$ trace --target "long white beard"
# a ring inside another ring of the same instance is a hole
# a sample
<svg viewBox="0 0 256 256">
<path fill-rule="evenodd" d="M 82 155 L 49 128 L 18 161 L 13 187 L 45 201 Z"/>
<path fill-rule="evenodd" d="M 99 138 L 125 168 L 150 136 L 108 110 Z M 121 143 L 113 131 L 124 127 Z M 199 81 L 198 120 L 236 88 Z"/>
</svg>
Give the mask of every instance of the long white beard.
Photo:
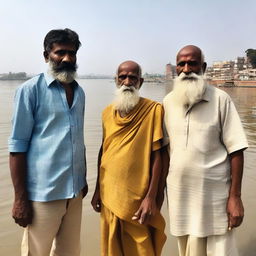
<svg viewBox="0 0 256 256">
<path fill-rule="evenodd" d="M 133 86 L 126 86 L 124 85 L 122 86 L 116 90 L 116 96 L 114 101 L 113 104 L 116 110 L 118 110 L 121 112 L 128 114 L 138 103 L 140 98 L 139 94 L 139 90 L 137 89 Z"/>
<path fill-rule="evenodd" d="M 176 105 L 181 106 L 191 106 L 200 101 L 204 95 L 207 84 L 203 76 L 204 75 L 198 75 L 194 73 L 187 75 L 185 73 L 181 73 L 174 81 L 173 98 Z"/>
<path fill-rule="evenodd" d="M 75 79 L 77 75 L 76 71 L 64 71 L 58 72 L 54 70 L 54 63 L 51 61 L 49 61 L 49 65 L 48 72 L 54 79 L 60 81 L 58 82 L 67 83 L 72 83 Z"/>
</svg>

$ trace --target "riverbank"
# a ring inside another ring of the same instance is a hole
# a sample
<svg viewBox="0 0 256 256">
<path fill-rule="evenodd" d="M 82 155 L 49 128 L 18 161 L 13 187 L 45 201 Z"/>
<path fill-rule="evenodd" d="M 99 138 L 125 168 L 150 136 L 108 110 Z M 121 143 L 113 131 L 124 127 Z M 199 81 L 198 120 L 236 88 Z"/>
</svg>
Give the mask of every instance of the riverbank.
<svg viewBox="0 0 256 256">
<path fill-rule="evenodd" d="M 216 86 L 225 87 L 237 87 L 252 88 L 256 88 L 256 80 L 224 80 L 208 80 L 208 83 Z"/>
</svg>

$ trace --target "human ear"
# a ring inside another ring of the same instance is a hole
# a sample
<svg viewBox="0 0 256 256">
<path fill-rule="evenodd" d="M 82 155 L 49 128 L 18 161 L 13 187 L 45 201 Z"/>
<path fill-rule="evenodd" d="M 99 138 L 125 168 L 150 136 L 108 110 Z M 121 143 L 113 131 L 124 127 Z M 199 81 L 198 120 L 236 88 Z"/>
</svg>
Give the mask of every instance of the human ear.
<svg viewBox="0 0 256 256">
<path fill-rule="evenodd" d="M 207 66 L 207 63 L 205 61 L 202 66 L 202 70 L 204 74 Z"/>
<path fill-rule="evenodd" d="M 46 51 L 44 51 L 43 54 L 46 64 L 47 63 L 49 59 L 49 53 Z"/>
<path fill-rule="evenodd" d="M 140 87 L 139 87 L 140 89 L 144 81 L 144 78 L 140 78 Z"/>
</svg>

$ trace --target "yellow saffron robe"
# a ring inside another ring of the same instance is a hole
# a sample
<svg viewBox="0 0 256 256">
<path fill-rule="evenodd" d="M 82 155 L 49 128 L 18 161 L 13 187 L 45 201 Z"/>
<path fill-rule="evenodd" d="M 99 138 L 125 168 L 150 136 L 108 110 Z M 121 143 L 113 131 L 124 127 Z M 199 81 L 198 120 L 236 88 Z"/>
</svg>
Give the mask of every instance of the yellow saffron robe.
<svg viewBox="0 0 256 256">
<path fill-rule="evenodd" d="M 103 124 L 103 149 L 100 170 L 100 194 L 103 205 L 116 215 L 120 219 L 133 223 L 132 217 L 138 209 L 148 190 L 150 179 L 150 157 L 152 152 L 161 148 L 161 139 L 163 139 L 162 123 L 163 117 L 163 109 L 161 104 L 145 98 L 141 98 L 136 107 L 125 117 L 121 117 L 118 112 L 114 109 L 113 105 L 109 105 L 103 112 L 102 116 Z M 159 211 L 151 219 L 149 225 L 154 229 L 152 238 L 155 251 L 155 255 L 161 255 L 162 248 L 166 239 L 164 232 L 165 222 Z"/>
</svg>

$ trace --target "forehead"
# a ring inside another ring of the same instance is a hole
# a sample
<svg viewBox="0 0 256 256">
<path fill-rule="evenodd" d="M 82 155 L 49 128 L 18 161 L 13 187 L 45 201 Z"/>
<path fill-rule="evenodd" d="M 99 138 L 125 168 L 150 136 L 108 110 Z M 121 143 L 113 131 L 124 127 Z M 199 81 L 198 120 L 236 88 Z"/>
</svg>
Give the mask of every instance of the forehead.
<svg viewBox="0 0 256 256">
<path fill-rule="evenodd" d="M 51 51 L 66 50 L 71 51 L 75 51 L 76 53 L 76 48 L 74 44 L 70 43 L 54 43 L 53 42 Z"/>
<path fill-rule="evenodd" d="M 178 62 L 182 60 L 194 60 L 201 61 L 201 52 L 196 49 L 190 48 L 185 48 L 183 49 L 178 53 L 176 61 Z"/>
<path fill-rule="evenodd" d="M 128 74 L 128 73 L 130 74 L 139 75 L 139 67 L 137 65 L 131 64 L 123 64 L 119 66 L 118 71 L 118 75 L 121 74 Z"/>
</svg>

